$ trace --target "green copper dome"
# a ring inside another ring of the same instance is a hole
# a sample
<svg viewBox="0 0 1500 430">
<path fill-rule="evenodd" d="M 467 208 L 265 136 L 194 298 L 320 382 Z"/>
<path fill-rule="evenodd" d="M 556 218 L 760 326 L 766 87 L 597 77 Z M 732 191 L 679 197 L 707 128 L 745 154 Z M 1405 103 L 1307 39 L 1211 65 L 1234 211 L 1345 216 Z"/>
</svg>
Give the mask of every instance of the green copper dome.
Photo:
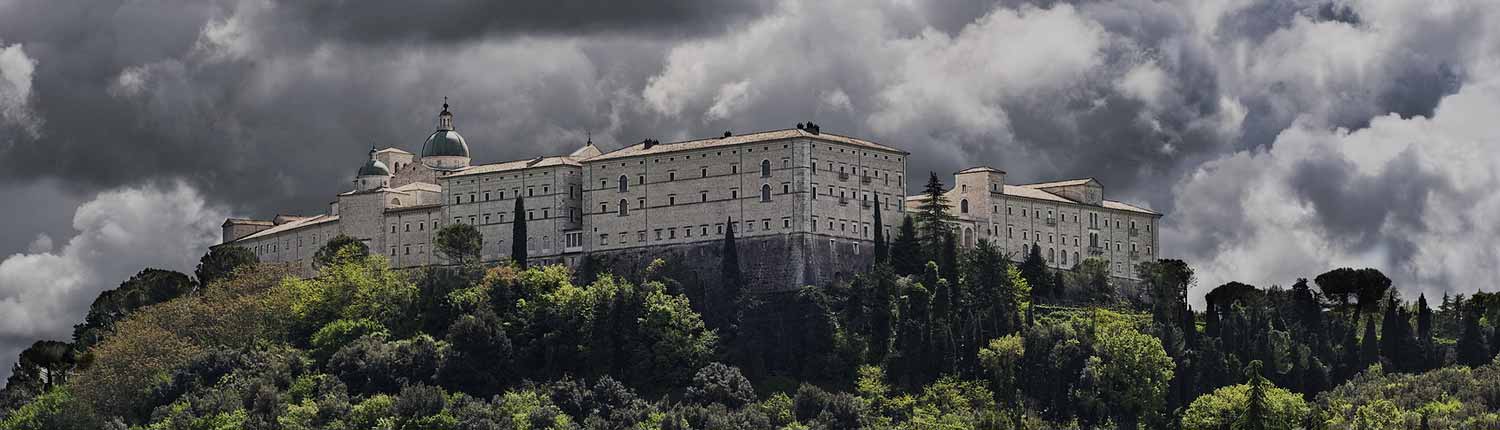
<svg viewBox="0 0 1500 430">
<path fill-rule="evenodd" d="M 390 172 L 387 166 L 382 162 L 373 158 L 372 158 L 359 169 L 357 176 L 391 176 Z"/>
<path fill-rule="evenodd" d="M 457 132 L 451 129 L 445 130 L 440 129 L 431 134 L 424 144 L 420 156 L 423 157 L 439 157 L 444 156 L 465 157 L 469 157 L 469 149 L 464 138 Z"/>
<path fill-rule="evenodd" d="M 448 110 L 449 106 L 445 100 L 443 108 L 438 117 L 438 125 L 436 131 L 430 135 L 424 144 L 420 157 L 469 157 L 469 149 L 463 137 L 455 131 L 453 123 L 453 114 Z"/>
</svg>

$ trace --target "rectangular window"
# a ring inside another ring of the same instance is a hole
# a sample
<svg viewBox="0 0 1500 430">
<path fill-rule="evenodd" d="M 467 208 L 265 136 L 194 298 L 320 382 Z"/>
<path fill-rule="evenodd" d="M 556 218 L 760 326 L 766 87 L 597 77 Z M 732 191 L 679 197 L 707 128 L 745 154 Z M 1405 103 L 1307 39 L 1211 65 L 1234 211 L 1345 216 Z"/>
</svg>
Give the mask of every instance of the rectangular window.
<svg viewBox="0 0 1500 430">
<path fill-rule="evenodd" d="M 783 218 L 783 228 L 788 230 L 791 226 L 791 219 L 789 218 Z"/>
</svg>

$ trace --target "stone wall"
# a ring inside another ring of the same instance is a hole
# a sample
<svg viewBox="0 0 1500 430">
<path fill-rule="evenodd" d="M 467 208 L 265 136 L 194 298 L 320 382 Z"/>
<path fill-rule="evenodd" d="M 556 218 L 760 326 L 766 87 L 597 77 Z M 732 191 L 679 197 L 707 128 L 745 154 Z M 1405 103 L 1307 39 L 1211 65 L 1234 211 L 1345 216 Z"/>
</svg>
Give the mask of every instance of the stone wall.
<svg viewBox="0 0 1500 430">
<path fill-rule="evenodd" d="M 736 243 L 742 270 L 750 291 L 763 292 L 794 290 L 806 285 L 825 286 L 840 280 L 846 280 L 867 269 L 873 254 L 873 243 L 808 234 L 786 234 L 786 235 L 737 238 Z M 660 258 L 667 262 L 667 276 L 685 284 L 711 285 L 720 281 L 723 240 L 670 245 L 659 245 L 593 252 L 589 255 L 595 262 L 597 271 L 632 275 L 641 273 L 653 260 Z"/>
</svg>

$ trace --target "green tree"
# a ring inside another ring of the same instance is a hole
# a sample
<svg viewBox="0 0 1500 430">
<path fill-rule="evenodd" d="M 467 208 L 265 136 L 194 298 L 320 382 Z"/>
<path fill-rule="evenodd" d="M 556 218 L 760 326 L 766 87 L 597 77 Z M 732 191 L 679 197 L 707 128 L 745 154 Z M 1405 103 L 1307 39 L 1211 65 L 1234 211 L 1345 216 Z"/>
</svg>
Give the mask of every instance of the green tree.
<svg viewBox="0 0 1500 430">
<path fill-rule="evenodd" d="M 1089 302 L 1099 304 L 1108 303 L 1114 299 L 1114 288 L 1110 279 L 1109 262 L 1098 258 L 1087 258 L 1076 266 L 1074 271 L 1068 275 L 1072 278 L 1068 283 L 1084 293 Z"/>
<path fill-rule="evenodd" d="M 991 388 L 1001 399 L 1008 402 L 1013 401 L 1021 394 L 1018 381 L 1019 366 L 1026 353 L 1024 340 L 1021 336 L 1013 334 L 990 340 L 988 345 L 979 351 L 979 361 L 990 378 Z"/>
<path fill-rule="evenodd" d="M 928 259 L 924 258 L 913 218 L 908 214 L 903 219 L 891 248 L 891 257 L 892 263 L 898 275 L 905 276 L 921 274 L 925 267 Z"/>
<path fill-rule="evenodd" d="M 1159 339 L 1139 331 L 1124 322 L 1102 322 L 1094 339 L 1094 355 L 1088 359 L 1084 372 L 1087 379 L 1093 381 L 1092 394 L 1108 406 L 1110 416 L 1125 428 L 1135 428 L 1138 421 L 1151 427 L 1162 427 L 1165 418 L 1162 414 L 1169 382 L 1173 378 L 1175 364 L 1166 354 Z"/>
<path fill-rule="evenodd" d="M 732 339 L 739 323 L 739 314 L 743 299 L 745 282 L 739 260 L 733 220 L 729 217 L 725 224 L 726 228 L 723 242 L 720 269 L 720 290 L 714 311 L 720 318 L 716 328 L 724 331 L 725 336 Z"/>
<path fill-rule="evenodd" d="M 1365 318 L 1364 332 L 1361 339 L 1360 352 L 1361 366 L 1366 367 L 1379 362 L 1379 341 L 1377 337 L 1377 332 L 1373 316 Z"/>
<path fill-rule="evenodd" d="M 1195 399 L 1183 413 L 1181 425 L 1184 430 L 1196 430 L 1247 429 L 1245 418 L 1250 410 L 1252 393 L 1257 390 L 1248 383 L 1223 387 Z M 1304 421 L 1312 412 L 1311 406 L 1297 394 L 1270 384 L 1262 378 L 1256 378 L 1260 385 L 1261 410 L 1259 423 L 1263 424 L 1262 429 L 1283 429 L 1288 430 L 1301 428 Z"/>
<path fill-rule="evenodd" d="M 96 344 L 111 332 L 115 324 L 131 313 L 147 306 L 164 302 L 185 295 L 194 289 L 194 282 L 186 275 L 175 271 L 147 268 L 136 274 L 115 289 L 101 292 L 91 305 L 83 323 L 74 326 L 73 340 L 76 349 L 83 351 Z"/>
<path fill-rule="evenodd" d="M 236 269 L 258 263 L 258 259 L 253 252 L 246 248 L 236 245 L 222 245 L 213 247 L 201 257 L 194 273 L 199 285 L 206 285 L 230 275 Z"/>
<path fill-rule="evenodd" d="M 361 260 L 369 254 L 368 246 L 362 241 L 347 235 L 340 234 L 328 240 L 315 254 L 314 261 L 321 267 L 333 266 L 351 261 Z"/>
<path fill-rule="evenodd" d="M 874 229 L 874 264 L 883 264 L 888 262 L 889 253 L 887 244 L 884 235 L 884 225 L 882 221 L 881 210 L 882 205 L 876 202 L 873 215 Z"/>
<path fill-rule="evenodd" d="M 1463 313 L 1461 334 L 1457 341 L 1456 350 L 1456 360 L 1458 364 L 1474 367 L 1489 363 L 1493 357 L 1489 352 L 1489 346 L 1485 338 L 1484 331 L 1479 322 L 1483 313 L 1472 304 L 1461 311 Z"/>
<path fill-rule="evenodd" d="M 943 242 L 952 232 L 952 223 L 957 218 L 949 213 L 949 203 L 945 195 L 944 185 L 938 178 L 935 172 L 930 172 L 929 182 L 924 187 L 923 196 L 917 209 L 916 223 L 920 233 L 918 237 L 929 256 L 941 256 Z"/>
<path fill-rule="evenodd" d="M 454 223 L 443 227 L 438 231 L 434 240 L 434 247 L 437 252 L 451 262 L 462 265 L 478 263 L 481 257 L 482 247 L 482 235 L 474 226 L 462 223 Z"/>
<path fill-rule="evenodd" d="M 1026 279 L 1031 285 L 1043 285 L 1049 281 L 1050 275 L 1046 266 L 1046 261 L 1041 255 L 1039 245 L 1033 244 L 1025 244 L 1026 255 L 1019 267 L 1022 277 Z"/>
<path fill-rule="evenodd" d="M 514 220 L 512 223 L 512 235 L 511 258 L 519 268 L 524 269 L 528 267 L 528 246 L 527 217 L 525 207 L 524 198 L 519 195 L 515 198 L 514 215 Z"/>
</svg>

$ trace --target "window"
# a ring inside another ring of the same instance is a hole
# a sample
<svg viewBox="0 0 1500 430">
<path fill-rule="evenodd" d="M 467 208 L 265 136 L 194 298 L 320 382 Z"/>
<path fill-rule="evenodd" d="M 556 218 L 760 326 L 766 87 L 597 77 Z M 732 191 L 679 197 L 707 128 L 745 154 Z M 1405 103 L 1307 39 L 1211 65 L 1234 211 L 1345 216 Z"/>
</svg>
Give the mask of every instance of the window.
<svg viewBox="0 0 1500 430">
<path fill-rule="evenodd" d="M 731 173 L 733 174 L 737 174 L 738 172 L 738 165 L 731 165 Z"/>
<path fill-rule="evenodd" d="M 618 216 L 628 216 L 628 204 L 626 200 L 622 199 L 619 202 L 619 211 Z"/>
<path fill-rule="evenodd" d="M 645 182 L 645 176 L 643 175 L 638 175 L 638 185 L 643 185 Z"/>
<path fill-rule="evenodd" d="M 792 227 L 791 226 L 791 222 L 790 218 L 783 218 L 783 227 L 784 229 Z"/>
<path fill-rule="evenodd" d="M 628 192 L 628 181 L 626 176 L 622 175 L 617 178 L 618 190 L 620 192 Z"/>
<path fill-rule="evenodd" d="M 969 213 L 969 203 L 967 199 L 962 199 L 960 203 L 961 203 L 961 213 L 965 214 Z"/>
<path fill-rule="evenodd" d="M 675 171 L 669 171 L 668 174 L 668 180 L 670 181 L 674 181 L 675 179 Z"/>
<path fill-rule="evenodd" d="M 406 232 L 410 232 L 410 223 L 405 223 L 404 226 L 404 231 Z"/>
<path fill-rule="evenodd" d="M 771 202 L 771 190 L 768 184 L 763 184 L 761 188 L 760 197 L 762 202 Z"/>
<path fill-rule="evenodd" d="M 703 168 L 701 168 L 701 177 L 705 177 L 706 179 L 708 169 L 705 167 Z"/>
<path fill-rule="evenodd" d="M 610 234 L 605 233 L 604 234 L 600 234 L 600 244 L 603 245 L 608 245 L 609 235 Z"/>
<path fill-rule="evenodd" d="M 700 194 L 700 201 L 702 202 L 706 202 L 707 200 L 707 192 L 705 191 L 701 191 Z"/>
<path fill-rule="evenodd" d="M 486 201 L 490 201 L 491 199 L 490 193 L 488 192 L 484 192 L 483 197 L 484 200 Z"/>
<path fill-rule="evenodd" d="M 1014 229 L 1013 225 L 1008 225 L 1007 228 L 1007 238 L 1013 238 L 1014 236 Z"/>
<path fill-rule="evenodd" d="M 770 177 L 771 167 L 770 162 L 767 160 L 763 160 L 760 165 L 760 172 L 762 177 Z"/>
<path fill-rule="evenodd" d="M 767 220 L 763 220 L 763 229 L 765 230 L 769 230 L 770 226 L 769 219 L 765 219 Z"/>
<path fill-rule="evenodd" d="M 396 233 L 397 231 L 397 226 L 393 224 L 392 226 L 391 224 L 391 233 Z"/>
<path fill-rule="evenodd" d="M 668 198 L 668 205 L 675 205 L 675 195 L 669 195 Z"/>
<path fill-rule="evenodd" d="M 788 183 L 783 183 L 783 194 L 787 194 L 790 193 L 790 184 Z"/>
<path fill-rule="evenodd" d="M 548 209 L 543 209 L 543 219 L 547 219 L 550 218 L 550 210 Z"/>
<path fill-rule="evenodd" d="M 732 189 L 731 192 L 731 199 L 738 199 L 737 189 Z"/>
</svg>

